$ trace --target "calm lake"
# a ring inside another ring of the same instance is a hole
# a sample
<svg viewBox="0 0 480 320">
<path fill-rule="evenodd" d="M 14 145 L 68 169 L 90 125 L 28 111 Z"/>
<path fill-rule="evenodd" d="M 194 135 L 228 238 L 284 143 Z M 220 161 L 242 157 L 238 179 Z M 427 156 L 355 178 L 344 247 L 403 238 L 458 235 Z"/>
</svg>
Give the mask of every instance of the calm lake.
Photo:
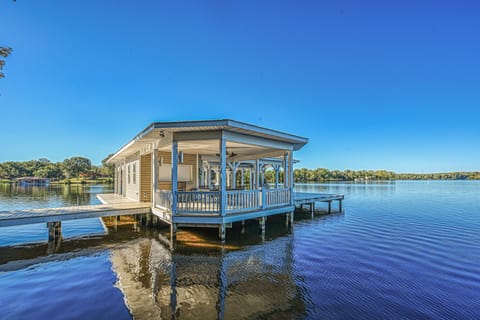
<svg viewBox="0 0 480 320">
<path fill-rule="evenodd" d="M 198 230 L 180 229 L 175 247 L 171 250 L 168 241 L 169 227 L 146 228 L 130 217 L 81 220 L 61 223 L 64 240 L 53 255 L 47 244 L 47 229 L 44 224 L 0 228 L 0 319 L 7 319 L 187 319 L 293 319 L 480 319 L 480 181 L 399 181 L 394 183 L 347 184 L 341 183 L 296 185 L 297 191 L 312 192 L 345 193 L 344 212 L 312 217 L 307 213 L 297 213 L 291 231 L 284 227 L 284 217 L 268 218 L 265 239 L 260 238 L 256 221 L 249 222 L 243 235 L 239 225 L 227 230 L 227 241 L 224 247 L 217 240 L 217 231 L 208 229 Z M 0 185 L 0 210 L 99 203 L 94 194 L 109 192 L 109 187 L 101 186 L 80 187 L 54 186 L 43 188 L 23 188 Z M 317 209 L 324 210 L 327 204 L 317 204 Z"/>
</svg>

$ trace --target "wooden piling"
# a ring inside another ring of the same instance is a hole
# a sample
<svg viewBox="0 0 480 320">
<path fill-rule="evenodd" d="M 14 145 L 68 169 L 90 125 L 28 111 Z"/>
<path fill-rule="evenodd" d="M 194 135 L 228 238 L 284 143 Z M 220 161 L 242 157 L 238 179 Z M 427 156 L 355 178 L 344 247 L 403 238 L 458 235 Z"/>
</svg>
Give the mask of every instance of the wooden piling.
<svg viewBox="0 0 480 320">
<path fill-rule="evenodd" d="M 226 237 L 226 226 L 225 224 L 221 224 L 219 227 L 219 238 L 222 242 L 225 241 Z"/>
<path fill-rule="evenodd" d="M 50 241 L 54 240 L 53 241 L 61 239 L 62 235 L 61 230 L 61 222 L 59 221 L 55 221 L 53 222 L 47 222 L 48 232 L 49 236 L 48 240 Z"/>
</svg>

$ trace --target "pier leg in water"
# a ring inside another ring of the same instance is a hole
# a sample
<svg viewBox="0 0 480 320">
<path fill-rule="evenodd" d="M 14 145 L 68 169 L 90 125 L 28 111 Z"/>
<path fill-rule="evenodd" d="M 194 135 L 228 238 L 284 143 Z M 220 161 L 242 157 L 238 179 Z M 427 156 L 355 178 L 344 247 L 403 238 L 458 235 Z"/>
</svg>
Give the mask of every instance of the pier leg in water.
<svg viewBox="0 0 480 320">
<path fill-rule="evenodd" d="M 219 239 L 223 242 L 225 241 L 226 237 L 226 226 L 225 224 L 221 224 L 219 227 Z"/>
<path fill-rule="evenodd" d="M 294 217 L 294 212 L 293 210 L 290 214 L 290 226 L 293 227 Z"/>
<path fill-rule="evenodd" d="M 343 210 L 342 204 L 342 200 L 339 200 L 338 202 L 339 212 L 342 212 Z"/>
<path fill-rule="evenodd" d="M 310 210 L 312 220 L 314 218 L 315 204 L 313 201 L 311 204 L 310 202 Z"/>
<path fill-rule="evenodd" d="M 331 211 L 331 201 L 328 201 L 328 212 L 330 215 Z"/>
<path fill-rule="evenodd" d="M 49 241 L 54 240 L 61 239 L 61 222 L 59 221 L 55 221 L 53 222 L 47 222 L 47 226 L 49 230 Z"/>
<path fill-rule="evenodd" d="M 259 220 L 259 227 L 262 238 L 266 237 L 265 236 L 265 225 L 266 217 L 261 217 Z"/>
<path fill-rule="evenodd" d="M 285 215 L 285 227 L 286 227 L 288 228 L 290 224 L 290 215 L 291 214 L 287 213 Z"/>
<path fill-rule="evenodd" d="M 174 223 L 173 222 L 170 226 L 171 236 L 171 241 L 175 240 L 176 238 L 177 229 L 177 225 Z"/>
<path fill-rule="evenodd" d="M 61 240 L 62 236 L 61 231 L 61 223 L 60 221 L 56 221 L 54 222 L 49 222 L 48 221 L 47 226 L 49 230 L 48 245 L 47 250 L 47 254 L 52 254 L 56 252 L 60 247 Z"/>
</svg>

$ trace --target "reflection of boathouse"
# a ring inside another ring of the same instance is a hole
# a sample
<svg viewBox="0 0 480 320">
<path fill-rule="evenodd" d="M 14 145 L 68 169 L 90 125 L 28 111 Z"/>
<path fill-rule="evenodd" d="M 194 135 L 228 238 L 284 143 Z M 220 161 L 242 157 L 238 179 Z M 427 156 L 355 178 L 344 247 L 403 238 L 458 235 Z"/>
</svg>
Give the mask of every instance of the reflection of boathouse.
<svg viewBox="0 0 480 320">
<path fill-rule="evenodd" d="M 213 319 L 217 318 L 234 319 L 245 319 L 255 317 L 290 318 L 297 317 L 305 312 L 303 292 L 297 285 L 293 273 L 292 237 L 286 237 L 242 250 L 225 253 L 219 252 L 213 255 L 185 254 L 176 251 L 172 253 L 157 240 L 145 239 L 130 243 L 121 249 L 113 249 L 111 257 L 113 269 L 118 275 L 118 286 L 123 293 L 127 305 L 135 319 L 170 319 L 174 316 L 187 319 Z"/>
</svg>

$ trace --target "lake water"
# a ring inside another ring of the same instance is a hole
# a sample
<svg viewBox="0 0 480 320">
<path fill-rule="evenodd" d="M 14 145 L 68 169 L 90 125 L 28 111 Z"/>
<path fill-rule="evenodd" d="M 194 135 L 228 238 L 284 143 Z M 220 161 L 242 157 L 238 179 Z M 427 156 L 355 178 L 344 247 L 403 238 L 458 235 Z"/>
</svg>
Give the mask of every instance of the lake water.
<svg viewBox="0 0 480 320">
<path fill-rule="evenodd" d="M 350 184 L 342 183 L 297 185 L 297 191 L 312 192 L 345 193 L 344 212 L 314 216 L 297 213 L 292 230 L 286 228 L 282 217 L 268 219 L 265 241 L 259 235 L 256 221 L 249 222 L 243 235 L 239 226 L 227 230 L 227 243 L 223 247 L 217 240 L 217 231 L 208 229 L 198 230 L 180 229 L 174 250 L 169 250 L 168 228 L 147 228 L 126 217 L 120 219 L 88 219 L 62 224 L 64 239 L 55 254 L 49 254 L 46 225 L 0 228 L 0 318 L 5 319 L 169 319 L 245 319 L 250 318 L 273 319 L 480 319 L 480 181 L 400 181 L 395 183 Z M 21 189 L 0 185 L 0 210 L 96 203 L 95 194 L 109 191 L 108 187 L 58 187 Z M 317 204 L 317 209 L 325 209 L 326 204 Z"/>
</svg>

